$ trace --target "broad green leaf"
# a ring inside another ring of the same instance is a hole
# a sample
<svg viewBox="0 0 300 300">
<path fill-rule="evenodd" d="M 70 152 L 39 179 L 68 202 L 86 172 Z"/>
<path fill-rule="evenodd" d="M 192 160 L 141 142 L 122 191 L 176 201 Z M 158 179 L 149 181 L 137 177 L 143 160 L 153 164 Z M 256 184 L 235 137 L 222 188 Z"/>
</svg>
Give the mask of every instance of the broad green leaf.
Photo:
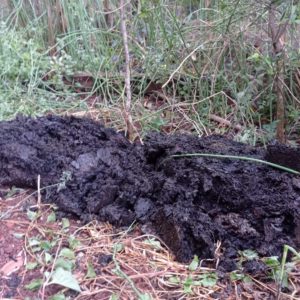
<svg viewBox="0 0 300 300">
<path fill-rule="evenodd" d="M 199 259 L 197 255 L 195 255 L 192 262 L 190 264 L 188 268 L 190 271 L 195 271 L 197 268 L 199 264 Z"/>
<path fill-rule="evenodd" d="M 54 223 L 56 220 L 56 216 L 55 212 L 52 211 L 48 216 L 47 219 L 47 223 Z"/>
<path fill-rule="evenodd" d="M 70 250 L 72 249 L 67 248 L 63 248 L 60 252 L 59 255 L 60 257 L 64 257 L 70 259 L 75 259 L 75 255 L 74 251 Z"/>
<path fill-rule="evenodd" d="M 64 294 L 57 294 L 49 298 L 49 300 L 66 300 L 66 296 L 65 298 Z"/>
<path fill-rule="evenodd" d="M 87 269 L 86 279 L 87 278 L 95 278 L 97 276 L 93 266 L 92 263 L 88 262 Z"/>
<path fill-rule="evenodd" d="M 29 284 L 24 287 L 28 290 L 29 290 L 33 291 L 38 289 L 42 286 L 43 282 L 43 280 L 41 279 L 34 279 L 34 280 L 29 283 Z"/>
<path fill-rule="evenodd" d="M 76 279 L 75 279 L 70 271 L 67 271 L 62 268 L 57 268 L 52 275 L 51 281 L 50 281 L 49 285 L 52 284 L 56 284 L 73 290 L 79 292 L 81 292 L 80 286 L 79 285 Z"/>
</svg>

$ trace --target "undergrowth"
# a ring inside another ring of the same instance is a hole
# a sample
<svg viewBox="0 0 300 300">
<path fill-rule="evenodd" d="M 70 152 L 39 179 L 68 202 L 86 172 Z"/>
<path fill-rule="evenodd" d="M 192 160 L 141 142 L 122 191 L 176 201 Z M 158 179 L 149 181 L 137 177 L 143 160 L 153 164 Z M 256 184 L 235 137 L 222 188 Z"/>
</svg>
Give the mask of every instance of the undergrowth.
<svg viewBox="0 0 300 300">
<path fill-rule="evenodd" d="M 132 109 L 133 121 L 142 133 L 151 130 L 190 132 L 201 134 L 232 132 L 238 140 L 251 143 L 266 142 L 274 138 L 276 124 L 276 105 L 277 97 L 274 91 L 274 79 L 276 75 L 276 57 L 272 56 L 270 39 L 268 35 L 268 1 L 191 1 L 147 1 L 137 0 L 127 5 L 127 20 L 131 66 L 131 82 L 133 94 Z M 119 27 L 119 10 L 118 1 L 95 1 L 91 0 L 74 2 L 69 0 L 25 1 L 1 1 L 0 54 L 0 119 L 9 119 L 20 113 L 28 115 L 69 112 L 98 112 L 100 117 L 114 127 L 121 129 L 125 126 L 122 116 L 124 96 L 124 72 L 125 68 L 122 39 Z M 295 1 L 284 1 L 277 4 L 278 20 L 284 21 L 288 19 L 288 31 L 285 37 L 285 53 L 284 94 L 286 101 L 286 124 L 288 138 L 292 140 L 299 131 L 300 60 L 299 45 L 299 7 Z"/>
<path fill-rule="evenodd" d="M 134 224 L 125 231 L 117 230 L 108 224 L 99 223 L 95 221 L 84 225 L 71 219 L 59 217 L 55 206 L 40 203 L 40 191 L 36 191 L 37 199 L 29 205 L 27 201 L 32 195 L 25 197 L 1 216 L 3 224 L 9 224 L 18 220 L 18 225 L 13 231 L 14 237 L 24 243 L 20 262 L 14 262 L 19 268 L 22 279 L 22 283 L 18 289 L 19 295 L 26 295 L 25 299 L 50 299 L 54 300 L 75 299 L 138 299 L 142 300 L 175 298 L 173 299 L 207 299 L 224 298 L 230 289 L 235 290 L 236 296 L 241 295 L 262 299 L 273 296 L 282 299 L 297 299 L 298 293 L 297 287 L 300 253 L 288 246 L 284 246 L 282 258 L 276 257 L 259 257 L 257 253 L 251 249 L 240 251 L 236 270 L 226 275 L 217 269 L 218 259 L 210 260 L 201 260 L 196 255 L 188 265 L 175 262 L 163 242 L 157 237 L 150 234 L 141 234 L 139 227 Z M 264 272 L 252 275 L 245 273 L 244 265 L 251 262 L 264 266 Z M 14 198 L 21 194 L 25 195 L 23 190 L 12 189 L 8 191 L 5 203 L 13 202 Z M 5 271 L 10 272 L 11 266 L 7 265 Z M 292 254 L 287 262 L 288 251 Z M 206 263 L 212 267 L 205 267 Z M 25 205 L 28 209 L 24 211 Z"/>
</svg>

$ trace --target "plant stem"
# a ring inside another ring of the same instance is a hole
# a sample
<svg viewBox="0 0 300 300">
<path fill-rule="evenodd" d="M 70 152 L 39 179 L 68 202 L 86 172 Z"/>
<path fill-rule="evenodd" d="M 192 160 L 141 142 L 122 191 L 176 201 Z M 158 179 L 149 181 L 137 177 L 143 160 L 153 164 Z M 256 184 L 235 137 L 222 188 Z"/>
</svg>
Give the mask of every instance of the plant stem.
<svg viewBox="0 0 300 300">
<path fill-rule="evenodd" d="M 171 155 L 170 158 L 192 157 L 201 157 L 220 158 L 222 159 L 227 158 L 231 159 L 244 160 L 263 164 L 282 170 L 299 176 L 300 172 L 290 168 L 263 160 L 250 157 L 241 156 L 227 155 L 218 154 L 200 153 L 188 153 L 190 154 L 185 154 Z"/>
</svg>

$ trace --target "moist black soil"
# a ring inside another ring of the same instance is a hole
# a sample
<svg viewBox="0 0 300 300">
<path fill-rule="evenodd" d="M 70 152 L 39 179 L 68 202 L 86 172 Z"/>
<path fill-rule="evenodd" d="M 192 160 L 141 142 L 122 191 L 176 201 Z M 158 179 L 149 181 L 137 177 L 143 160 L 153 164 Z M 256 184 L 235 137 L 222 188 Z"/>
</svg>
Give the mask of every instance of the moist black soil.
<svg viewBox="0 0 300 300">
<path fill-rule="evenodd" d="M 213 136 L 202 138 L 190 135 L 178 135 L 168 136 L 158 133 L 152 133 L 145 137 L 144 145 L 132 144 L 121 134 L 92 120 L 69 117 L 47 116 L 35 119 L 23 117 L 0 123 L 0 185 L 27 188 L 37 188 L 37 176 L 40 175 L 44 201 L 56 204 L 62 213 L 75 216 L 85 221 L 96 219 L 109 222 L 117 226 L 128 226 L 135 220 L 156 232 L 170 248 L 179 261 L 186 262 L 191 260 L 195 254 L 202 258 L 216 258 L 217 242 L 221 241 L 221 262 L 225 270 L 234 269 L 239 250 L 252 249 L 262 256 L 281 255 L 284 243 L 296 248 L 300 248 L 300 177 L 265 165 L 239 160 L 196 157 L 192 158 L 172 158 L 171 155 L 197 152 L 235 155 L 266 159 L 300 170 L 299 151 L 280 145 L 271 145 L 267 151 L 238 143 L 221 136 Z"/>
</svg>

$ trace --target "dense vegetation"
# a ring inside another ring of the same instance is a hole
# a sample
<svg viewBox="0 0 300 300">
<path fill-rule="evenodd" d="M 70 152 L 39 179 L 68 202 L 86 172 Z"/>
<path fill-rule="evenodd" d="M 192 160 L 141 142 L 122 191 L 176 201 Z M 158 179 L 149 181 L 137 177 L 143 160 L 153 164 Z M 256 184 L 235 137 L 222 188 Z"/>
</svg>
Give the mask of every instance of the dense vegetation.
<svg viewBox="0 0 300 300">
<path fill-rule="evenodd" d="M 137 0 L 126 2 L 125 9 L 131 72 L 131 87 L 132 91 L 131 112 L 133 121 L 140 133 L 150 130 L 162 130 L 166 132 L 193 132 L 200 135 L 215 132 L 219 133 L 230 132 L 239 140 L 251 143 L 265 142 L 276 137 L 295 141 L 300 129 L 300 44 L 299 39 L 300 1 L 216 0 L 162 0 Z M 80 114 L 85 111 L 119 129 L 123 129 L 125 125 L 123 113 L 126 95 L 124 87 L 125 65 L 124 46 L 120 29 L 120 1 L 71 0 L 20 0 L 2 1 L 0 15 L 0 120 L 12 118 L 19 113 L 32 115 L 50 112 L 70 112 Z"/>
</svg>

